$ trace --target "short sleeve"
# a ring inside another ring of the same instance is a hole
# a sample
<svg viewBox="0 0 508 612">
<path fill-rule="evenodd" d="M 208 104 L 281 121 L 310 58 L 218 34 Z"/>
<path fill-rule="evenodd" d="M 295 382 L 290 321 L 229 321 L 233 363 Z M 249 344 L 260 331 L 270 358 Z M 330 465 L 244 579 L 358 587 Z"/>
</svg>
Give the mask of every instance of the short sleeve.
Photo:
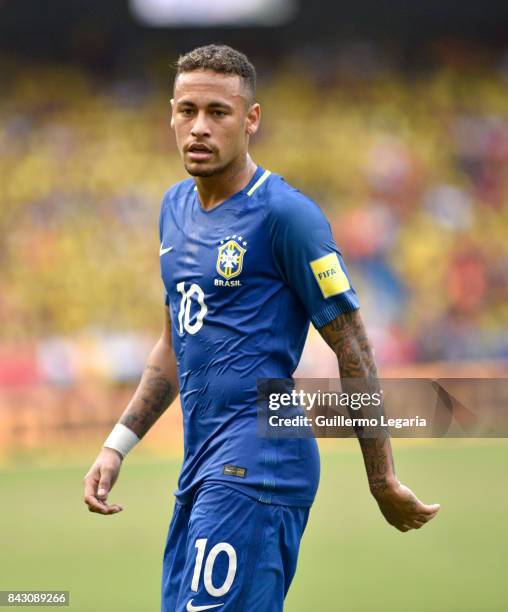
<svg viewBox="0 0 508 612">
<path fill-rule="evenodd" d="M 289 193 L 287 198 L 282 197 L 271 205 L 267 216 L 269 233 L 275 262 L 284 280 L 299 298 L 316 328 L 322 327 L 341 314 L 358 309 L 359 303 L 341 255 L 334 241 L 329 223 L 319 207 L 312 201 L 296 191 Z"/>
</svg>

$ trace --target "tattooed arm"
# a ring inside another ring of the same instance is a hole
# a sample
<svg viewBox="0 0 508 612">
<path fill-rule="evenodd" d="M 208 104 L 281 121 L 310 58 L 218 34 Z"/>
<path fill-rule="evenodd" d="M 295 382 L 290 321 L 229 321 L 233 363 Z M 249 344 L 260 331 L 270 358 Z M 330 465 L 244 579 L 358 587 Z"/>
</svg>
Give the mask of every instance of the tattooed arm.
<svg viewBox="0 0 508 612">
<path fill-rule="evenodd" d="M 178 385 L 176 359 L 172 347 L 169 311 L 166 306 L 165 312 L 163 332 L 148 358 L 146 366 L 140 382 L 129 404 L 118 421 L 133 431 L 141 439 L 175 398 L 178 393 Z"/>
<path fill-rule="evenodd" d="M 356 429 L 366 469 L 370 489 L 387 521 L 401 531 L 407 531 L 411 529 L 418 529 L 435 516 L 439 510 L 439 504 L 425 505 L 405 486 L 398 481 L 395 474 L 390 439 L 388 433 L 381 429 L 376 437 L 365 437 L 361 429 Z M 337 356 L 343 390 L 349 393 L 354 392 L 367 393 L 371 396 L 379 391 L 376 367 L 373 355 L 359 311 L 357 310 L 341 315 L 319 330 L 324 339 Z M 368 415 L 379 417 L 383 411 L 381 407 L 377 415 Z"/>
<path fill-rule="evenodd" d="M 175 398 L 178 393 L 178 384 L 176 360 L 172 346 L 169 309 L 165 308 L 164 321 L 162 334 L 152 350 L 139 384 L 130 402 L 120 418 L 119 423 L 129 428 L 138 438 L 142 438 Z M 94 463 L 85 477 L 84 481 L 85 489 L 84 501 L 91 512 L 102 514 L 115 514 L 123 509 L 119 504 L 108 504 L 107 497 L 109 492 L 117 480 L 123 458 L 119 452 L 111 448 L 103 447 Z"/>
</svg>

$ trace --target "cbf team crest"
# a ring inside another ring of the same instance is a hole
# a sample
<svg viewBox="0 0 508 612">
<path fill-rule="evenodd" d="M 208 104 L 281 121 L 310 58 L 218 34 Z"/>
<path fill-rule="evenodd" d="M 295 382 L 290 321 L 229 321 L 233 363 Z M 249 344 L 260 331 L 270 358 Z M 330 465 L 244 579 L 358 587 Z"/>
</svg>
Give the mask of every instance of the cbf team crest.
<svg viewBox="0 0 508 612">
<path fill-rule="evenodd" d="M 225 240 L 222 240 L 220 245 L 218 248 L 218 255 L 216 267 L 217 272 L 224 278 L 228 280 L 237 276 L 241 273 L 243 264 L 244 255 L 247 250 L 243 247 L 247 245 L 247 242 L 243 240 L 242 236 L 233 235 L 232 237 L 228 236 Z"/>
</svg>

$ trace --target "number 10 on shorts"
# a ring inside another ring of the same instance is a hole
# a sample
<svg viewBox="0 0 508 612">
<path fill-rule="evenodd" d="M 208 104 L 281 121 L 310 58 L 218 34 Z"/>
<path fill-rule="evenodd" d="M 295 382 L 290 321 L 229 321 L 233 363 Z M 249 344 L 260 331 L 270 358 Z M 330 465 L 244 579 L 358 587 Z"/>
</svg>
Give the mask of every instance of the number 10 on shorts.
<svg viewBox="0 0 508 612">
<path fill-rule="evenodd" d="M 226 594 L 230 589 L 234 580 L 237 568 L 237 557 L 235 549 L 229 543 L 221 542 L 211 548 L 204 564 L 204 586 L 209 595 L 216 597 L 220 597 Z M 191 586 L 192 591 L 197 592 L 199 588 L 199 584 L 203 567 L 207 543 L 208 539 L 197 539 L 195 545 L 197 550 L 195 566 Z M 218 587 L 213 584 L 212 579 L 213 568 L 217 557 L 221 553 L 225 553 L 228 557 L 228 568 L 226 577 L 222 585 Z"/>
</svg>

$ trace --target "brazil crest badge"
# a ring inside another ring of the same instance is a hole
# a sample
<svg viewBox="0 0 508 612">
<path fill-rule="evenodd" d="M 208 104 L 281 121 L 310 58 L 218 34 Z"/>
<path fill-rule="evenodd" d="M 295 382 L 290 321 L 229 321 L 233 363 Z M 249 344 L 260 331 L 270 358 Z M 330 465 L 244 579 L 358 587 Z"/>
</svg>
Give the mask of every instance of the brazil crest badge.
<svg viewBox="0 0 508 612">
<path fill-rule="evenodd" d="M 232 239 L 226 241 L 218 247 L 218 254 L 216 268 L 217 272 L 223 277 L 228 280 L 239 275 L 242 272 L 243 260 L 246 250 L 240 246 L 236 240 Z"/>
</svg>

